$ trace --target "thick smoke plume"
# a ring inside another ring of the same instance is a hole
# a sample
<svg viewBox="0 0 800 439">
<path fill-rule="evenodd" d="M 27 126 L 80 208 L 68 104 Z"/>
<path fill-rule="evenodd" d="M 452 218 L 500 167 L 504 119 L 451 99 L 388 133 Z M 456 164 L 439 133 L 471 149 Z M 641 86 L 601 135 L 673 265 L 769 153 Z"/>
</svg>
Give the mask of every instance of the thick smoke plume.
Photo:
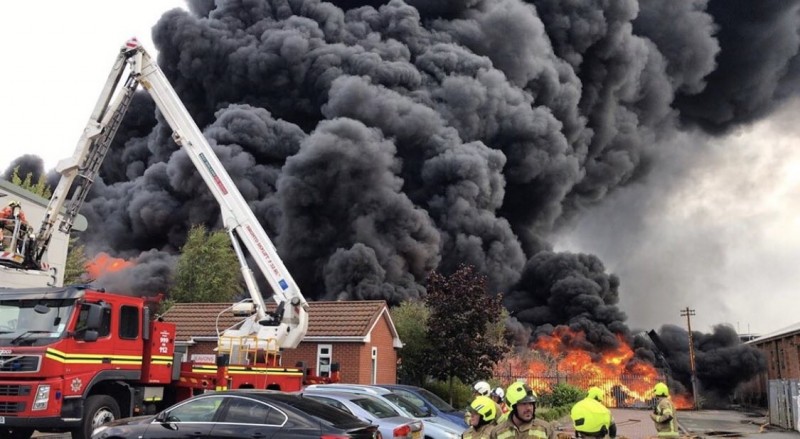
<svg viewBox="0 0 800 439">
<path fill-rule="evenodd" d="M 730 325 L 715 325 L 710 335 L 693 331 L 693 340 L 695 356 L 696 374 L 701 388 L 698 390 L 705 400 L 708 406 L 720 406 L 731 402 L 729 398 L 732 390 L 739 384 L 746 382 L 758 373 L 766 370 L 766 360 L 756 348 L 742 345 L 736 331 Z M 662 344 L 661 348 L 673 378 L 688 388 L 691 389 L 691 373 L 688 344 L 689 339 L 687 330 L 673 325 L 663 325 L 660 330 L 659 337 Z"/>
<path fill-rule="evenodd" d="M 556 0 L 459 0 L 323 1 L 315 0 L 191 1 L 189 10 L 167 11 L 153 30 L 160 64 L 256 214 L 275 241 L 281 255 L 309 299 L 383 298 L 393 303 L 423 295 L 425 275 L 433 269 L 448 272 L 464 262 L 487 274 L 492 291 L 504 291 L 517 333 L 550 331 L 559 324 L 582 330 L 596 350 L 619 343 L 615 334 L 631 337 L 620 308 L 619 282 L 596 256 L 553 252 L 552 235 L 621 188 L 640 182 L 660 164 L 676 134 L 701 130 L 712 136 L 760 118 L 794 93 L 798 74 L 797 1 L 659 0 L 564 1 Z M 147 97 L 138 95 L 83 210 L 93 229 L 81 238 L 91 251 L 136 258 L 144 251 L 158 277 L 141 272 L 131 278 L 131 289 L 169 286 L 159 254 L 175 255 L 192 223 L 220 227 L 219 210 L 188 158 L 170 139 L 170 131 Z M 758 366 L 729 371 L 710 356 L 702 378 L 711 388 L 737 374 L 753 373 Z M 723 346 L 712 355 L 728 359 L 740 354 L 729 345 L 729 334 L 716 330 L 707 343 Z M 654 355 L 640 346 L 642 359 Z"/>
</svg>

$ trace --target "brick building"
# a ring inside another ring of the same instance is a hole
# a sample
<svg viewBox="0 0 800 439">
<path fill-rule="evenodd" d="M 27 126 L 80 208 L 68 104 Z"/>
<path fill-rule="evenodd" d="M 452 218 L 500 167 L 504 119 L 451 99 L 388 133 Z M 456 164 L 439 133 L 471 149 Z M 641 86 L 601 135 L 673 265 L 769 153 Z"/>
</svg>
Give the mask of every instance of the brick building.
<svg viewBox="0 0 800 439">
<path fill-rule="evenodd" d="M 766 372 L 761 374 L 739 388 L 738 392 L 745 399 L 761 405 L 766 405 L 768 384 L 769 380 L 800 380 L 800 322 L 790 326 L 756 338 L 745 343 L 760 350 L 766 358 Z"/>
<path fill-rule="evenodd" d="M 281 355 L 283 366 L 292 367 L 301 361 L 320 375 L 327 376 L 331 364 L 336 363 L 340 364 L 341 382 L 367 384 L 396 382 L 397 351 L 402 345 L 385 301 L 343 301 L 332 302 L 309 302 L 309 327 L 306 336 L 296 349 L 284 350 Z M 228 303 L 176 303 L 163 316 L 163 320 L 177 324 L 176 347 L 185 350 L 185 360 L 213 362 L 217 343 L 217 327 L 220 333 L 242 319 L 233 315 Z M 270 312 L 275 306 L 270 304 Z"/>
</svg>

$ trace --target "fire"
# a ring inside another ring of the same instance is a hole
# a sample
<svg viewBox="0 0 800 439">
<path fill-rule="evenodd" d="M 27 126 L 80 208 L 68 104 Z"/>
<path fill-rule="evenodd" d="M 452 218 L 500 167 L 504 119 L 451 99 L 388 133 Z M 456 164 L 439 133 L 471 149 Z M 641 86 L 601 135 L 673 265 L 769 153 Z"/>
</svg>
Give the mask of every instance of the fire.
<svg viewBox="0 0 800 439">
<path fill-rule="evenodd" d="M 86 264 L 85 268 L 90 278 L 95 279 L 99 278 L 101 275 L 113 272 L 117 272 L 134 265 L 134 263 L 120 258 L 116 258 L 112 257 L 105 252 L 101 252 L 92 260 Z"/>
<path fill-rule="evenodd" d="M 585 390 L 591 386 L 597 386 L 603 389 L 606 395 L 605 405 L 610 406 L 620 405 L 645 407 L 649 406 L 653 397 L 652 389 L 656 383 L 664 379 L 652 364 L 635 358 L 634 351 L 621 335 L 617 335 L 617 347 L 601 352 L 587 350 L 581 347 L 592 345 L 581 331 L 573 331 L 567 327 L 559 326 L 550 336 L 540 336 L 532 346 L 533 352 L 530 359 L 508 359 L 499 364 L 496 372 L 500 375 L 525 376 L 533 389 L 538 392 L 549 392 L 552 386 L 558 383 L 567 382 Z M 673 399 L 677 408 L 692 408 L 691 396 L 679 395 Z"/>
</svg>

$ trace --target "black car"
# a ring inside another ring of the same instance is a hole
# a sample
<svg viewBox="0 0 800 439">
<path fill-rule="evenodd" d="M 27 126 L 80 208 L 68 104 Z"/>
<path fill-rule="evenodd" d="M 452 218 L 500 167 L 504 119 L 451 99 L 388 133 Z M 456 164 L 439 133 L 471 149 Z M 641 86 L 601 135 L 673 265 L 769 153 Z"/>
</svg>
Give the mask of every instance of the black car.
<svg viewBox="0 0 800 439">
<path fill-rule="evenodd" d="M 123 419 L 109 423 L 95 429 L 91 439 L 134 438 L 284 438 L 371 439 L 382 439 L 376 425 L 369 424 L 341 410 L 299 395 L 266 390 L 234 390 L 202 394 L 183 401 L 155 415 Z"/>
</svg>

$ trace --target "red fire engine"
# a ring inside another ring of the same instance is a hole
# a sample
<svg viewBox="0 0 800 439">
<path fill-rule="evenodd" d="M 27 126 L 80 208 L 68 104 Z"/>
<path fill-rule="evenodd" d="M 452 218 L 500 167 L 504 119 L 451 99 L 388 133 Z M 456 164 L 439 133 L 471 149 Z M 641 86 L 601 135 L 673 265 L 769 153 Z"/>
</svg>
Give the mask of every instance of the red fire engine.
<svg viewBox="0 0 800 439">
<path fill-rule="evenodd" d="M 219 338 L 216 365 L 181 362 L 181 353 L 175 352 L 175 326 L 154 318 L 153 300 L 83 287 L 0 289 L 0 437 L 29 438 L 34 431 L 70 431 L 73 438 L 87 439 L 95 427 L 117 418 L 146 413 L 205 390 L 256 388 L 299 390 L 304 383 L 338 381 L 338 370 L 329 378 L 317 378 L 300 369 L 281 367 L 279 350 L 296 348 L 308 330 L 308 304 L 264 230 L 157 64 L 134 38 L 123 45 L 92 114 L 72 156 L 56 166 L 62 176 L 48 206 L 38 235 L 17 237 L 19 257 L 0 261 L 13 269 L 35 271 L 44 269 L 43 258 L 58 221 L 60 234 L 69 232 L 138 85 L 149 93 L 173 131 L 173 138 L 187 153 L 220 206 L 224 226 L 230 236 L 251 300 L 233 307 L 237 315 L 248 314 L 239 325 L 225 330 Z M 269 312 L 244 254 L 249 253 L 271 288 L 276 310 Z M 116 92 L 124 71 L 131 70 L 123 86 Z"/>
</svg>

